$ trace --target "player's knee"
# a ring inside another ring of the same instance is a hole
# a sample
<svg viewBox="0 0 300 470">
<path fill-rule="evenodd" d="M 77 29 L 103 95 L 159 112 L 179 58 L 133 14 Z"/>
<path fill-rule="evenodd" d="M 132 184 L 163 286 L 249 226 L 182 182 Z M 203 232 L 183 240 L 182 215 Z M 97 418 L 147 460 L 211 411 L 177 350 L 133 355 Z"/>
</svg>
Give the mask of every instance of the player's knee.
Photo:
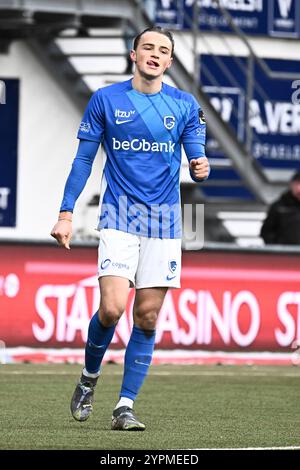
<svg viewBox="0 0 300 470">
<path fill-rule="evenodd" d="M 147 330 L 151 330 L 155 329 L 156 324 L 158 316 L 158 314 L 156 310 L 148 310 L 139 309 L 139 311 L 136 311 L 134 317 L 136 326 L 137 326 L 142 329 Z"/>
<path fill-rule="evenodd" d="M 113 303 L 109 304 L 100 305 L 99 314 L 99 319 L 103 326 L 105 327 L 109 327 L 117 324 L 121 316 L 125 309 L 125 307 L 114 304 Z"/>
</svg>

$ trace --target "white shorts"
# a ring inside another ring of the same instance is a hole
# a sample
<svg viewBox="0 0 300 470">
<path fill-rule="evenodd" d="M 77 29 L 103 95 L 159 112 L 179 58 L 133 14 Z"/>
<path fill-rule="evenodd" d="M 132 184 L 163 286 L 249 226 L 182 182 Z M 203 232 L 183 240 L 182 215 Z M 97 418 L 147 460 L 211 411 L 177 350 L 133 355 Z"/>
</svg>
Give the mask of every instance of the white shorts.
<svg viewBox="0 0 300 470">
<path fill-rule="evenodd" d="M 142 237 L 114 229 L 102 229 L 100 232 L 100 239 L 98 253 L 98 276 L 118 276 L 127 278 L 130 282 L 131 287 L 141 288 L 160 287 L 165 287 L 180 288 L 181 260 L 181 239 L 166 239 Z"/>
</svg>

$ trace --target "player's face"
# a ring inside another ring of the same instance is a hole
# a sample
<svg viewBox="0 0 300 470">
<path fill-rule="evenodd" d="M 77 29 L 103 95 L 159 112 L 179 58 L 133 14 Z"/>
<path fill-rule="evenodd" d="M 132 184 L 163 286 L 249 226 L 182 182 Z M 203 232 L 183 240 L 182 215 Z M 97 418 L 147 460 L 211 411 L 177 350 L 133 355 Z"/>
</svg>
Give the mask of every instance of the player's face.
<svg viewBox="0 0 300 470">
<path fill-rule="evenodd" d="M 162 34 L 155 32 L 147 32 L 141 37 L 136 51 L 131 51 L 131 58 L 136 63 L 136 67 L 139 73 L 147 79 L 152 80 L 161 76 L 162 76 L 166 69 L 170 67 L 172 62 L 171 52 L 172 50 L 172 44 L 168 37 Z"/>
<path fill-rule="evenodd" d="M 294 180 L 296 181 L 291 182 L 291 186 L 290 184 L 292 195 L 293 193 L 294 197 L 300 201 L 300 181 Z"/>
</svg>

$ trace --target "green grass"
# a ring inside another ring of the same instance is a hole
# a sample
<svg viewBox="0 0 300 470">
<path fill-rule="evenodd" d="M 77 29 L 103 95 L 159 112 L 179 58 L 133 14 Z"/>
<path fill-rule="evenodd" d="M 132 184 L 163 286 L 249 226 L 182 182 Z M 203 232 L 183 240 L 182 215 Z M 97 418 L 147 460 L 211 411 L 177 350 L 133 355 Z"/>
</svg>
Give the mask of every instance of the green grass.
<svg viewBox="0 0 300 470">
<path fill-rule="evenodd" d="M 112 410 L 116 402 L 122 378 L 122 367 L 115 365 L 105 365 L 97 388 L 93 416 L 85 423 L 76 423 L 69 413 L 69 402 L 82 367 L 75 365 L 24 365 L 0 365 L 0 396 L 1 404 L 0 449 L 141 449 L 145 450 L 209 448 L 213 447 L 257 447 L 300 446 L 300 367 L 208 366 L 153 366 L 135 405 L 136 414 L 147 425 L 144 433 L 131 433 L 110 431 L 110 423 Z"/>
</svg>

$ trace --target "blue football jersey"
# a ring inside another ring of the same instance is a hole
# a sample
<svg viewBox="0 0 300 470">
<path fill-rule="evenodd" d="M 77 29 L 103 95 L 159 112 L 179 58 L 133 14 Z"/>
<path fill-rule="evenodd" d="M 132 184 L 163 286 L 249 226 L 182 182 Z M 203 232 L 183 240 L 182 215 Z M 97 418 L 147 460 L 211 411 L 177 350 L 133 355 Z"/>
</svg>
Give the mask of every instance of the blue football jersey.
<svg viewBox="0 0 300 470">
<path fill-rule="evenodd" d="M 130 80 L 100 89 L 93 94 L 87 107 L 78 132 L 78 138 L 102 143 L 106 152 L 100 191 L 100 213 L 98 229 L 112 228 L 147 237 L 181 238 L 181 230 L 180 184 L 181 146 L 183 144 L 189 160 L 200 156 L 205 140 L 205 122 L 201 108 L 193 96 L 176 88 L 163 84 L 160 92 L 153 94 L 143 94 L 133 88 Z"/>
</svg>

